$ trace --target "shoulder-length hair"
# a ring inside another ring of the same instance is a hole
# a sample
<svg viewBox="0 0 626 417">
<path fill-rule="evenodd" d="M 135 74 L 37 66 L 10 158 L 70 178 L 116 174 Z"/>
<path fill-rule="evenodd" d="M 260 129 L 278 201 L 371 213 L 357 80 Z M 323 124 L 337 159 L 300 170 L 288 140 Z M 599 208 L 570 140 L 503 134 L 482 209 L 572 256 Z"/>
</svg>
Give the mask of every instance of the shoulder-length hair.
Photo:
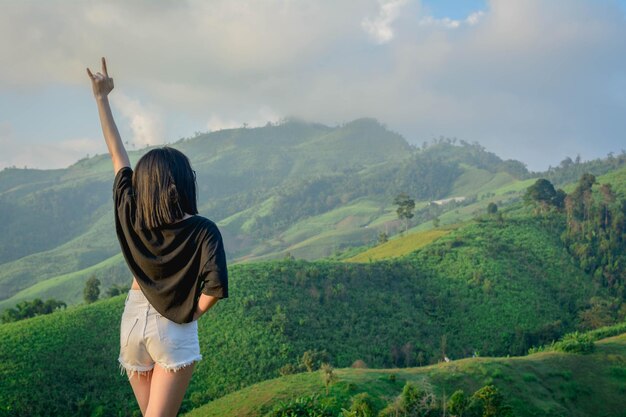
<svg viewBox="0 0 626 417">
<path fill-rule="evenodd" d="M 140 227 L 146 229 L 155 229 L 162 225 L 175 222 L 183 218 L 186 212 L 193 215 L 198 213 L 196 197 L 197 186 L 195 172 L 191 167 L 189 160 L 181 151 L 167 146 L 152 149 L 140 158 L 136 165 L 132 178 L 132 183 L 136 198 L 136 215 Z"/>
</svg>

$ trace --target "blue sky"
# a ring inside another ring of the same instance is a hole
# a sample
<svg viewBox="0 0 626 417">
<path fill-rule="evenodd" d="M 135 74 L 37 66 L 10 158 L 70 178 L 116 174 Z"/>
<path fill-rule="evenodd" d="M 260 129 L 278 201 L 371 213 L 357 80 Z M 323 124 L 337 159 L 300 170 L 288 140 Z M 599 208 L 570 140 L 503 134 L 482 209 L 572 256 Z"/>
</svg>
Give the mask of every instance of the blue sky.
<svg viewBox="0 0 626 417">
<path fill-rule="evenodd" d="M 33 1 L 3 3 L 0 18 L 0 143 L 0 169 L 8 165 L 48 168 L 65 167 L 85 155 L 106 152 L 85 68 L 98 68 L 100 56 L 106 55 L 117 87 L 110 97 L 118 125 L 130 148 L 170 142 L 203 131 L 239 126 L 245 123 L 255 127 L 290 115 L 333 125 L 364 116 L 375 117 L 414 144 L 443 135 L 480 143 L 504 158 L 520 159 L 532 169 L 544 169 L 568 156 L 598 157 L 624 149 L 626 97 L 626 0 L 497 0 L 485 1 L 397 0 L 293 1 L 287 6 L 278 0 L 264 2 L 216 0 L 210 6 L 199 0 L 137 2 L 77 3 L 66 1 L 43 3 Z M 176 30 L 161 30 L 173 21 L 182 22 Z"/>
<path fill-rule="evenodd" d="M 486 1 L 474 0 L 430 0 L 421 2 L 423 8 L 435 17 L 440 18 L 448 17 L 452 19 L 462 19 L 466 17 L 470 14 L 478 10 L 485 10 L 488 6 Z"/>
</svg>

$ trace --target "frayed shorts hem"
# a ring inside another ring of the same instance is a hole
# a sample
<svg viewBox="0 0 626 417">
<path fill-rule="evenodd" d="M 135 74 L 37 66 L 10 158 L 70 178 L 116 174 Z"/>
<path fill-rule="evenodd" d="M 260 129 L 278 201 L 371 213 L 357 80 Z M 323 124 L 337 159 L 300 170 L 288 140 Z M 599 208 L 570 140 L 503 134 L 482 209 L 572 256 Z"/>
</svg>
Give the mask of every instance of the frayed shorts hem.
<svg viewBox="0 0 626 417">
<path fill-rule="evenodd" d="M 124 375 L 125 372 L 129 379 L 133 374 L 137 374 L 139 376 L 143 375 L 147 376 L 154 369 L 155 363 L 150 366 L 134 366 L 128 365 L 123 362 L 121 358 L 118 358 L 119 365 L 120 371 L 120 375 Z M 163 368 L 169 372 L 175 372 L 182 368 L 190 365 L 195 362 L 202 360 L 202 355 L 198 355 L 190 360 L 171 365 L 167 365 L 157 362 L 159 366 Z"/>
</svg>

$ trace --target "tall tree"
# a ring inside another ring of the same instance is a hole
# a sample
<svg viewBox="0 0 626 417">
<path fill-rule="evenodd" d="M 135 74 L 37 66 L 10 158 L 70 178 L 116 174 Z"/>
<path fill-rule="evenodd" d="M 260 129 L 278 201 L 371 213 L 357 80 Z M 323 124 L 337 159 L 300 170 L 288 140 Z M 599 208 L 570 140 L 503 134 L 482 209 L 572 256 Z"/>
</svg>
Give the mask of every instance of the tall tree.
<svg viewBox="0 0 626 417">
<path fill-rule="evenodd" d="M 400 193 L 402 194 L 397 195 L 393 203 L 398 206 L 396 211 L 399 219 L 404 221 L 405 225 L 405 233 L 408 229 L 408 223 L 410 219 L 414 217 L 415 201 L 411 198 L 405 193 Z"/>
<path fill-rule="evenodd" d="M 99 285 L 100 287 L 100 281 L 93 274 L 86 282 L 83 293 L 85 302 L 88 304 L 98 300 L 100 292 Z"/>
<path fill-rule="evenodd" d="M 524 198 L 526 202 L 539 204 L 542 211 L 546 210 L 553 202 L 557 194 L 555 189 L 553 185 L 549 180 L 543 178 L 539 178 L 534 184 L 527 188 Z"/>
</svg>

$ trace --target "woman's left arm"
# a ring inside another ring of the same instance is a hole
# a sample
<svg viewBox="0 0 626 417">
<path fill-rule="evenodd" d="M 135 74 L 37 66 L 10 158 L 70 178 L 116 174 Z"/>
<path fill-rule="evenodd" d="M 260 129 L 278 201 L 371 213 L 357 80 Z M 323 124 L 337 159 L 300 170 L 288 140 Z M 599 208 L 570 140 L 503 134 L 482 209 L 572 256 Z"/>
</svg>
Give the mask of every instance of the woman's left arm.
<svg viewBox="0 0 626 417">
<path fill-rule="evenodd" d="M 87 72 L 92 82 L 93 93 L 97 103 L 100 120 L 106 144 L 112 159 L 115 175 L 122 167 L 130 167 L 130 161 L 127 153 L 124 147 L 118 130 L 113 117 L 108 99 L 108 94 L 114 89 L 113 79 L 108 76 L 105 58 L 103 56 L 102 61 L 102 73 L 93 74 L 87 67 Z"/>
<path fill-rule="evenodd" d="M 214 305 L 218 302 L 219 298 L 214 296 L 207 295 L 202 293 L 199 298 L 197 306 L 193 316 L 193 320 L 197 320 L 208 310 Z"/>
</svg>

